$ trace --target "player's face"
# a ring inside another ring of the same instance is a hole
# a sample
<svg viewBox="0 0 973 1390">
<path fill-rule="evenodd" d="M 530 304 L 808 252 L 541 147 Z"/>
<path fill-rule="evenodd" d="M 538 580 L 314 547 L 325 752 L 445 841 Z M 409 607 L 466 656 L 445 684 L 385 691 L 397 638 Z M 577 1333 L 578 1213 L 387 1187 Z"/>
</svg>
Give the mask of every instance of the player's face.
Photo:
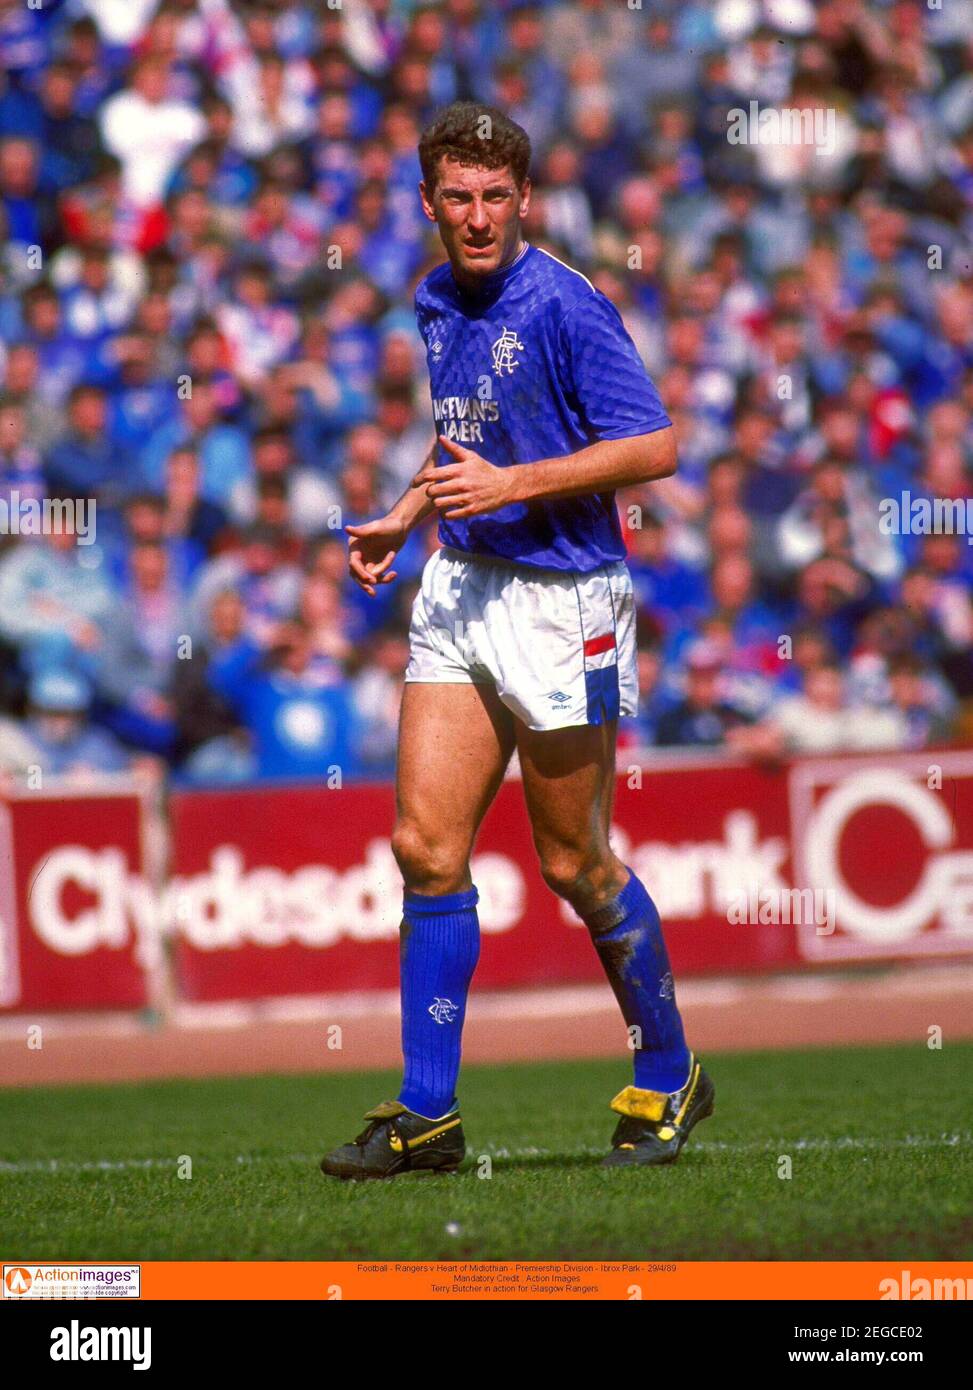
<svg viewBox="0 0 973 1390">
<path fill-rule="evenodd" d="M 473 284 L 513 260 L 522 246 L 521 223 L 528 210 L 530 197 L 529 179 L 519 190 L 509 167 L 498 170 L 465 166 L 445 157 L 440 160 L 437 181 L 430 197 L 426 184 L 420 184 L 420 193 L 426 216 L 436 223 L 457 279 L 468 284 Z"/>
</svg>

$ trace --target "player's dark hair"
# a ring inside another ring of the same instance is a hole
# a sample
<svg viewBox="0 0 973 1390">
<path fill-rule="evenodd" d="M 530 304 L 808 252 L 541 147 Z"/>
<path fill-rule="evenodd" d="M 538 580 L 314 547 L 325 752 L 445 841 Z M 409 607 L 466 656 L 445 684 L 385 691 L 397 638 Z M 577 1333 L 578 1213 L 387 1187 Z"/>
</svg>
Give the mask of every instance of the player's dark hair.
<svg viewBox="0 0 973 1390">
<path fill-rule="evenodd" d="M 445 156 L 467 167 L 503 168 L 509 166 L 518 188 L 522 188 L 528 174 L 531 157 L 530 139 L 524 130 L 495 107 L 482 103 L 464 101 L 453 103 L 439 112 L 420 137 L 418 154 L 427 191 L 431 194 L 436 184 L 440 159 Z"/>
</svg>

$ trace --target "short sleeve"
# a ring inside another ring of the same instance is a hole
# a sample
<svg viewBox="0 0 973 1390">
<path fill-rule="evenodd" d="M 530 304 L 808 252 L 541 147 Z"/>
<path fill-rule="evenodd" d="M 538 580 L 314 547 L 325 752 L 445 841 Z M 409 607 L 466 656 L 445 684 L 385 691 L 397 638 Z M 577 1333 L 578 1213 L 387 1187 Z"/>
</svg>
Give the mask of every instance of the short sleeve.
<svg viewBox="0 0 973 1390">
<path fill-rule="evenodd" d="M 616 308 L 603 294 L 596 293 L 577 302 L 562 318 L 558 338 L 559 364 L 566 394 L 574 401 L 593 436 L 599 439 L 616 440 L 654 432 L 671 425 L 656 388 L 645 368 Z"/>
</svg>

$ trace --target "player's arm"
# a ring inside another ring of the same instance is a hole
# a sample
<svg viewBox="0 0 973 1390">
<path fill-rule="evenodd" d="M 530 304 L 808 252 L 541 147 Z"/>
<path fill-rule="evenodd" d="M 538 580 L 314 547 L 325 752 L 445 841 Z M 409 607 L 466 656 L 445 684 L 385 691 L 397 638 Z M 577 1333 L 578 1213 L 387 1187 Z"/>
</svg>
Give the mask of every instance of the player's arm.
<svg viewBox="0 0 973 1390">
<path fill-rule="evenodd" d="M 571 455 L 503 467 L 494 466 L 473 451 L 443 437 L 439 440 L 457 462 L 436 468 L 431 462 L 417 476 L 413 486 L 426 484 L 425 495 L 449 521 L 495 511 L 512 503 L 526 503 L 610 491 L 671 476 L 676 470 L 675 430 L 669 425 L 650 433 L 617 440 L 602 440 Z"/>
<path fill-rule="evenodd" d="M 435 510 L 435 506 L 419 483 L 419 477 L 434 463 L 436 446 L 435 440 L 417 475 L 386 515 L 374 521 L 358 525 L 348 525 L 344 528 L 349 537 L 349 572 L 364 591 L 374 598 L 377 585 L 391 583 L 397 576 L 389 567 L 410 533 L 421 521 Z"/>
<path fill-rule="evenodd" d="M 512 503 L 526 504 L 610 491 L 671 476 L 676 470 L 675 431 L 616 308 L 601 294 L 584 296 L 562 317 L 555 340 L 556 370 L 565 395 L 574 400 L 587 438 L 597 441 L 573 453 L 499 468 L 452 441 L 439 440 L 456 462 L 419 475 L 419 482 L 431 481 L 427 494 L 447 519 L 459 519 L 497 510 Z"/>
<path fill-rule="evenodd" d="M 417 525 L 434 511 L 435 507 L 420 484 L 420 480 L 435 463 L 437 439 L 433 443 L 417 473 L 390 511 L 389 515 L 398 517 L 405 527 L 407 534 Z"/>
<path fill-rule="evenodd" d="M 572 455 L 511 466 L 501 471 L 513 475 L 510 481 L 511 501 L 526 502 L 545 499 L 550 500 L 619 489 L 672 476 L 677 469 L 677 453 L 674 428 L 670 425 L 652 433 L 619 440 L 602 440 Z"/>
</svg>

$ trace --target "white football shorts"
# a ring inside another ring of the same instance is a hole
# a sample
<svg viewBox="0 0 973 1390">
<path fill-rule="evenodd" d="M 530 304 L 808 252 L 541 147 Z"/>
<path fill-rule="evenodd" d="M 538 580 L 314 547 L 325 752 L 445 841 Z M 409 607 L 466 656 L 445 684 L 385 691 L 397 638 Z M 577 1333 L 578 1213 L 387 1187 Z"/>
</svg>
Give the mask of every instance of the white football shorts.
<svg viewBox="0 0 973 1390">
<path fill-rule="evenodd" d="M 638 691 L 635 634 L 635 605 L 631 575 L 624 561 L 609 563 L 587 574 L 529 567 L 486 555 L 472 555 L 443 546 L 427 560 L 412 610 L 406 682 L 493 684 L 503 703 L 533 730 L 548 730 L 602 722 L 637 713 Z"/>
</svg>

